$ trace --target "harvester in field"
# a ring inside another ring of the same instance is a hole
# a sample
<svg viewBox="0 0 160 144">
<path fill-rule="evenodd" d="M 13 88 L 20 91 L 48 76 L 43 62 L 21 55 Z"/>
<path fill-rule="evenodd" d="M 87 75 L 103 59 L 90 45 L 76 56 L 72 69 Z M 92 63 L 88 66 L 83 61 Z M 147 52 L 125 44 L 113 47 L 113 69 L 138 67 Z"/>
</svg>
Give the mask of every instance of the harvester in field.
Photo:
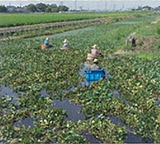
<svg viewBox="0 0 160 144">
<path fill-rule="evenodd" d="M 63 50 L 68 50 L 73 48 L 69 45 L 69 41 L 66 39 L 62 42 L 64 43 L 62 48 L 60 49 Z"/>
</svg>

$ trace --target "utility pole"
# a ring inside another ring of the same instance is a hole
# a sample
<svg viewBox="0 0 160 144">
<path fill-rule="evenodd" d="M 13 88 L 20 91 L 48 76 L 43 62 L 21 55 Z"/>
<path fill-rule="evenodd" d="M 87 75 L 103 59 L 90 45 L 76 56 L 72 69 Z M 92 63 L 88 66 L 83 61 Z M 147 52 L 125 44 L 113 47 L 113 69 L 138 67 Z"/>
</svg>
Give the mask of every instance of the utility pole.
<svg viewBox="0 0 160 144">
<path fill-rule="evenodd" d="M 60 1 L 60 5 L 63 6 L 63 1 Z"/>
<path fill-rule="evenodd" d="M 123 5 L 122 9 L 124 12 L 124 2 Z"/>
<path fill-rule="evenodd" d="M 83 8 L 83 7 L 81 6 L 79 7 L 82 12 Z"/>
<path fill-rule="evenodd" d="M 113 11 L 115 11 L 115 4 L 113 4 Z"/>
<path fill-rule="evenodd" d="M 75 12 L 77 9 L 77 0 L 75 0 Z"/>
<path fill-rule="evenodd" d="M 107 11 L 107 1 L 105 1 L 105 11 Z"/>
</svg>

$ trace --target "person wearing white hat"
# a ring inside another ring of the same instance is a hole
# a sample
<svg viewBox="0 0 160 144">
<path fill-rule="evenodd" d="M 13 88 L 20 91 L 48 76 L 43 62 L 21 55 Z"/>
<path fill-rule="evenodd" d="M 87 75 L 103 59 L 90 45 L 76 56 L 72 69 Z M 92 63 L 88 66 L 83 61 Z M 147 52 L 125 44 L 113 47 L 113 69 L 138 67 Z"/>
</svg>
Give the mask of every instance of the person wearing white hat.
<svg viewBox="0 0 160 144">
<path fill-rule="evenodd" d="M 66 38 L 63 42 L 64 43 L 62 48 L 60 49 L 70 49 L 71 48 L 69 44 L 69 42 Z"/>
<path fill-rule="evenodd" d="M 95 56 L 96 57 L 103 56 L 99 50 L 97 49 L 98 47 L 96 44 L 91 47 L 94 49 L 91 50 L 91 54 Z"/>
<path fill-rule="evenodd" d="M 98 59 L 94 59 L 93 64 L 91 67 L 92 70 L 100 69 L 100 67 L 98 65 Z"/>
<path fill-rule="evenodd" d="M 48 36 L 44 42 L 44 45 L 47 46 L 49 46 L 49 39 Z"/>
<path fill-rule="evenodd" d="M 64 43 L 63 47 L 65 47 L 69 48 L 70 47 L 69 42 L 66 38 L 63 42 Z"/>
</svg>

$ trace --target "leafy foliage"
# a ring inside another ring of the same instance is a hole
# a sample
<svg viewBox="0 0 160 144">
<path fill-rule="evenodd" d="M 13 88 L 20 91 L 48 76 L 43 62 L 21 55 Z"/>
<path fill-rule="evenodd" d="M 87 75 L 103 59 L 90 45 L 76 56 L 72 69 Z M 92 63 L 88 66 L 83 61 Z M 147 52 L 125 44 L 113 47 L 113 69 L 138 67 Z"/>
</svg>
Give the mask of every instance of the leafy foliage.
<svg viewBox="0 0 160 144">
<path fill-rule="evenodd" d="M 17 40 L 1 42 L 0 47 L 0 55 L 1 59 L 0 66 L 0 84 L 9 86 L 15 91 L 20 91 L 25 92 L 20 94 L 15 104 L 11 103 L 11 98 L 5 95 L 0 97 L 0 140 L 4 140 L 10 143 L 47 143 L 51 142 L 66 143 L 84 143 L 88 142 L 87 138 L 81 134 L 87 131 L 97 138 L 106 143 L 123 143 L 128 131 L 125 126 L 129 126 L 134 129 L 132 133 L 138 134 L 147 139 L 148 138 L 154 139 L 154 142 L 160 142 L 160 110 L 158 104 L 155 104 L 155 100 L 159 98 L 159 91 L 160 87 L 159 76 L 159 57 L 149 59 L 139 58 L 135 55 L 112 55 L 116 50 L 124 46 L 125 38 L 136 29 L 143 29 L 148 23 L 149 17 L 141 17 L 132 20 L 141 22 L 133 25 L 116 25 L 110 24 L 98 26 L 94 26 L 89 29 L 75 31 L 49 36 L 53 48 L 43 51 L 39 48 L 45 37 L 39 37 L 32 39 Z M 79 77 L 78 72 L 81 67 L 81 63 L 84 63 L 88 52 L 90 52 L 91 46 L 96 43 L 105 57 L 100 59 L 100 67 L 107 68 L 113 79 L 99 81 L 86 88 L 77 88 L 73 91 L 69 91 L 65 93 L 61 93 L 62 90 L 71 88 L 73 86 L 77 87 L 85 77 Z M 67 111 L 62 109 L 54 109 L 53 102 L 53 98 L 64 98 L 66 97 L 83 106 L 82 112 L 86 115 L 86 119 L 77 122 L 71 121 L 66 121 Z M 23 126 L 14 126 L 19 119 L 32 118 L 34 127 L 30 129 Z M 69 51 L 61 51 L 62 41 L 67 37 L 73 49 Z M 110 115 L 115 116 L 123 121 L 125 127 L 114 123 L 110 120 L 106 118 Z M 40 90 L 46 90 L 50 96 L 47 97 L 41 96 Z M 118 91 L 119 97 L 115 97 L 115 91 Z M 143 33 L 138 34 L 143 36 Z"/>
</svg>

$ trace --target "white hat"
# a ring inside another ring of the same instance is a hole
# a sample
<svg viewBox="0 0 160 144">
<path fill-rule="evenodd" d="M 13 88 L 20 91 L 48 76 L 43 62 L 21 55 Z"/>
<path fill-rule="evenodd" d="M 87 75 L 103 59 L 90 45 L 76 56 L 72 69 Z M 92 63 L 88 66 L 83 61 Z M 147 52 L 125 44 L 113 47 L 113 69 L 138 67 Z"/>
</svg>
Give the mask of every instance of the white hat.
<svg viewBox="0 0 160 144">
<path fill-rule="evenodd" d="M 99 47 L 95 44 L 91 47 L 95 48 Z"/>
<path fill-rule="evenodd" d="M 66 38 L 63 42 L 64 43 L 69 42 Z"/>
<path fill-rule="evenodd" d="M 47 36 L 46 40 L 48 41 L 49 39 Z"/>
<path fill-rule="evenodd" d="M 93 63 L 94 62 L 98 62 L 98 59 L 94 59 Z"/>
</svg>

